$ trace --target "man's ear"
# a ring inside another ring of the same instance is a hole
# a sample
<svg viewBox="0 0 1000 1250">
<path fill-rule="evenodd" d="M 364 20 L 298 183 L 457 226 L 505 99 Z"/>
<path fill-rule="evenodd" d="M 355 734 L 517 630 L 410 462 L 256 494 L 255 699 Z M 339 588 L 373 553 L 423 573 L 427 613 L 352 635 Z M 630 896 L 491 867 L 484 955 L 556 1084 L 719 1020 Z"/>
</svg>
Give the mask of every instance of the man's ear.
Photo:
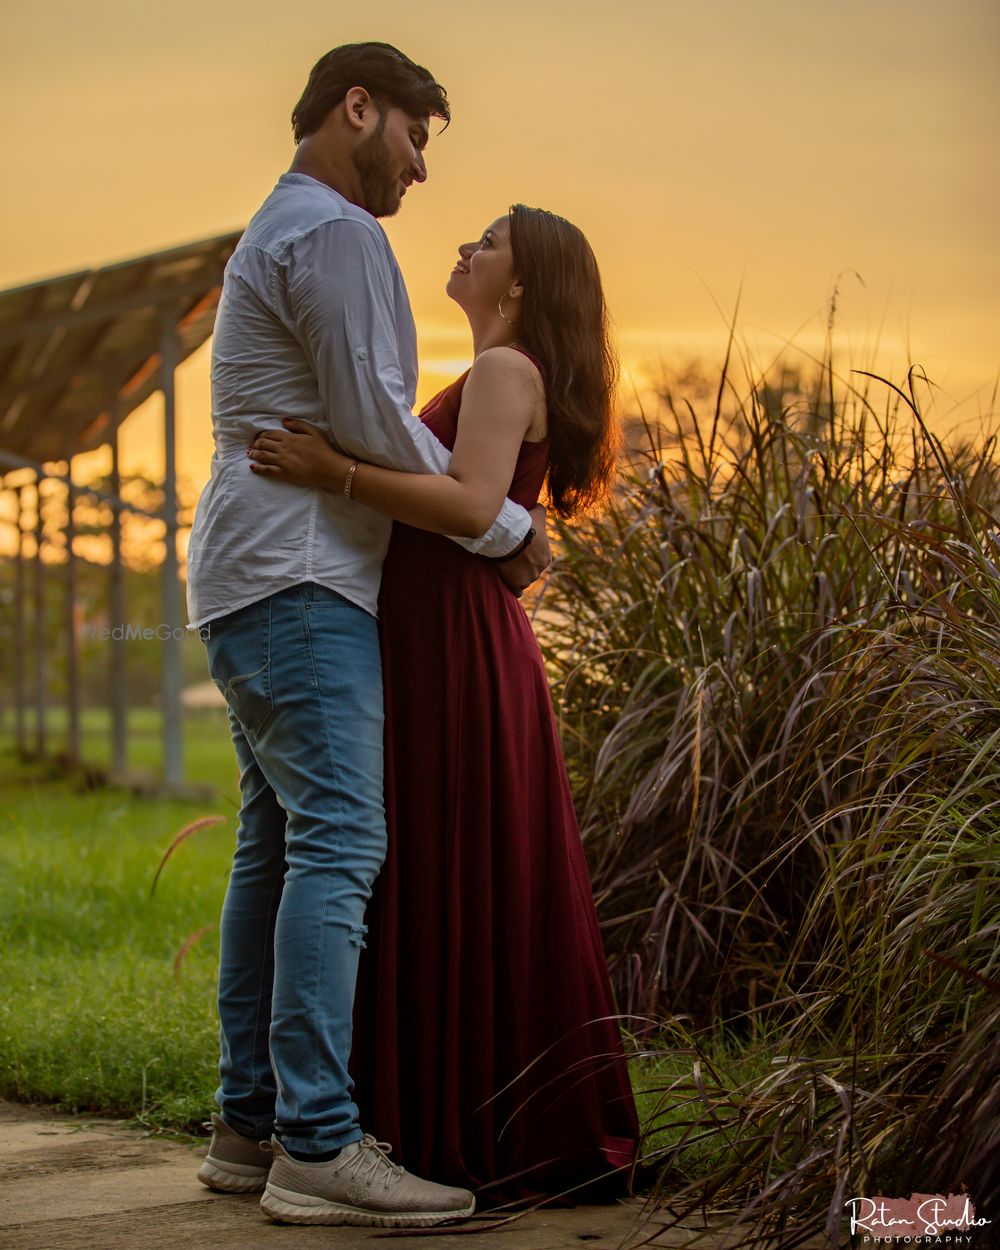
<svg viewBox="0 0 1000 1250">
<path fill-rule="evenodd" d="M 361 130 L 365 129 L 375 105 L 370 93 L 363 87 L 351 87 L 346 94 L 344 102 L 345 113 L 349 125 L 353 128 Z"/>
</svg>

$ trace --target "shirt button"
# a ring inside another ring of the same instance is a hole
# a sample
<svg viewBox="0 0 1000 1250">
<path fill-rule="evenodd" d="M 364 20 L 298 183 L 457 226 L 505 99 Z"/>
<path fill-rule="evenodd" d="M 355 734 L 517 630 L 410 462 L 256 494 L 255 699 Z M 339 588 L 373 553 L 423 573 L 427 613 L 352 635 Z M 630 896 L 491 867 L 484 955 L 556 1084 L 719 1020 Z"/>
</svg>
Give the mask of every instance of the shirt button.
<svg viewBox="0 0 1000 1250">
<path fill-rule="evenodd" d="M 359 349 L 356 353 L 356 356 L 359 361 L 365 361 L 368 359 L 368 355 L 367 351 L 363 349 Z"/>
</svg>

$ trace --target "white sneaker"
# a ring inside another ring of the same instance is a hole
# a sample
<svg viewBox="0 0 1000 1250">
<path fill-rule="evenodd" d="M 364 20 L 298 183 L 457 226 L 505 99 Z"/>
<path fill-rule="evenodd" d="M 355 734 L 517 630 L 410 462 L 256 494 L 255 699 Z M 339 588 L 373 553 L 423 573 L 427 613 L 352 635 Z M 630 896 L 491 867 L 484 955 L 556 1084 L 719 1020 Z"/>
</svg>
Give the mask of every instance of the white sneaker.
<svg viewBox="0 0 1000 1250">
<path fill-rule="evenodd" d="M 289 1156 L 276 1137 L 272 1138 L 273 1162 L 260 1206 L 262 1211 L 274 1221 L 296 1224 L 365 1225 L 384 1227 L 422 1227 L 473 1214 L 476 1202 L 471 1192 L 426 1181 L 411 1174 L 388 1158 L 389 1146 L 366 1134 L 360 1141 L 345 1146 L 334 1160 L 309 1164 Z"/>
<path fill-rule="evenodd" d="M 236 1133 L 217 1113 L 203 1126 L 214 1131 L 208 1154 L 198 1170 L 198 1179 L 210 1189 L 231 1193 L 259 1192 L 264 1189 L 271 1162 L 270 1145 Z"/>
</svg>

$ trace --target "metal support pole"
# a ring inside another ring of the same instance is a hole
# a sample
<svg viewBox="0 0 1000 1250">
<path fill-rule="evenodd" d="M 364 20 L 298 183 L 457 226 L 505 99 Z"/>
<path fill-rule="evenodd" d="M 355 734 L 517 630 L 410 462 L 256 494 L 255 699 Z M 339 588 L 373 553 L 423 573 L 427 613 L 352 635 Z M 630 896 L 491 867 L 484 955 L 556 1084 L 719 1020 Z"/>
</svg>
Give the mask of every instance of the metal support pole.
<svg viewBox="0 0 1000 1250">
<path fill-rule="evenodd" d="M 66 600 L 67 726 L 67 757 L 74 763 L 80 760 L 80 692 L 79 669 L 79 640 L 77 635 L 76 616 L 77 572 L 74 551 L 75 527 L 75 491 L 72 473 L 72 455 L 67 459 L 66 488 L 66 519 L 65 536 L 67 556 L 65 588 Z"/>
<path fill-rule="evenodd" d="M 115 396 L 112 409 L 113 427 L 111 437 L 112 462 L 110 483 L 112 516 L 111 524 L 112 558 L 110 569 L 109 608 L 109 623 L 112 629 L 110 656 L 110 690 L 113 775 L 120 778 L 125 774 L 127 767 L 127 727 L 126 646 L 123 629 L 125 622 L 125 593 L 122 557 L 122 530 L 121 483 L 119 450 L 120 404 Z"/>
<path fill-rule="evenodd" d="M 161 327 L 161 378 L 164 402 L 164 489 L 163 512 L 166 548 L 162 575 L 163 622 L 166 628 L 163 656 L 162 684 L 164 768 L 164 781 L 169 786 L 180 786 L 183 781 L 183 756 L 181 706 L 183 630 L 177 546 L 178 528 L 176 474 L 175 372 L 178 355 L 178 346 L 174 309 L 163 316 Z"/>
<path fill-rule="evenodd" d="M 27 690 L 26 675 L 27 669 L 25 611 L 27 592 L 26 564 L 24 551 L 25 541 L 23 526 L 24 500 L 24 487 L 20 486 L 15 489 L 17 508 L 17 545 L 14 606 L 14 635 L 13 639 L 16 731 L 17 754 L 23 759 L 27 754 L 26 711 L 27 705 Z"/>
<path fill-rule="evenodd" d="M 0 643 L 3 647 L 3 655 L 0 661 L 0 673 L 3 679 L 0 683 L 0 739 L 6 738 L 9 727 L 8 700 L 8 693 L 13 691 L 13 682 L 8 692 L 6 680 L 6 666 L 10 664 L 12 671 L 16 666 L 17 662 L 13 649 L 13 636 L 7 636 L 7 620 L 10 619 L 12 626 L 12 617 L 8 618 L 6 612 L 0 618 Z M 5 583 L 0 590 L 0 600 L 5 606 L 8 599 L 7 587 Z M 0 471 L 0 498 L 7 490 L 2 471 Z M 13 598 L 13 588 L 10 588 L 10 602 Z M 12 493 L 16 504 L 16 488 Z"/>
<path fill-rule="evenodd" d="M 37 757 L 45 757 L 47 747 L 46 718 L 47 661 L 45 641 L 45 584 L 42 551 L 44 532 L 41 486 L 43 478 L 40 474 L 36 477 L 35 570 L 34 601 L 35 683 L 35 745 Z"/>
</svg>

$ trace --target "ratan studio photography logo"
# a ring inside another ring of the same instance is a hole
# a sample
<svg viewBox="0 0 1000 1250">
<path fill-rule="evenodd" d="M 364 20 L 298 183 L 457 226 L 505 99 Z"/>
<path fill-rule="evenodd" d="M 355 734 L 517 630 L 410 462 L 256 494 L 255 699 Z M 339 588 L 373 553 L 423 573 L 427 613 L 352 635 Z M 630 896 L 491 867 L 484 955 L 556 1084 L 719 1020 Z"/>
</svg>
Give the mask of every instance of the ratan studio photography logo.
<svg viewBox="0 0 1000 1250">
<path fill-rule="evenodd" d="M 911 1194 L 910 1198 L 852 1197 L 845 1204 L 850 1222 L 851 1245 L 882 1245 L 892 1247 L 910 1245 L 975 1246 L 987 1244 L 978 1239 L 976 1231 L 993 1222 L 985 1217 L 976 1218 L 974 1206 L 969 1196 L 964 1194 Z"/>
</svg>

